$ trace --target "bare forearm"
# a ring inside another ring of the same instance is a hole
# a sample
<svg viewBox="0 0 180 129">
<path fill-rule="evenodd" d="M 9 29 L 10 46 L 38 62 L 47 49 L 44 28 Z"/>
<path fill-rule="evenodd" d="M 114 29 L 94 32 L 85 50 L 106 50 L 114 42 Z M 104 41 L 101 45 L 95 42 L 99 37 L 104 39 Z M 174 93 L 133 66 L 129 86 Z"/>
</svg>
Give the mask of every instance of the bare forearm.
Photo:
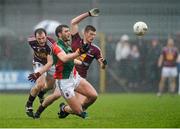
<svg viewBox="0 0 180 129">
<path fill-rule="evenodd" d="M 51 62 L 49 63 L 48 63 L 42 67 L 39 71 L 39 72 L 41 75 L 50 69 L 53 63 Z"/>
<path fill-rule="evenodd" d="M 63 62 L 67 62 L 68 61 L 73 60 L 79 56 L 79 53 L 77 52 L 73 52 L 75 53 L 63 54 L 64 55 L 60 54 L 57 55 L 59 59 Z"/>
<path fill-rule="evenodd" d="M 87 13 L 84 13 L 78 16 L 73 19 L 72 18 L 71 25 L 76 25 L 77 24 L 89 16 L 89 12 L 85 12 Z"/>
</svg>

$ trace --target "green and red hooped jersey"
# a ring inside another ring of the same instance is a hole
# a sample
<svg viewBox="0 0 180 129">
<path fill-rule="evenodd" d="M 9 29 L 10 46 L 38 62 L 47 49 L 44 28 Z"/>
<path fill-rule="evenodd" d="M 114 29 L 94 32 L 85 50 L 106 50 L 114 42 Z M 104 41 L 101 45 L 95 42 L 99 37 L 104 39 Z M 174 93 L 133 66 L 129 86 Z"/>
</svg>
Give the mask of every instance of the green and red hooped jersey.
<svg viewBox="0 0 180 129">
<path fill-rule="evenodd" d="M 74 60 L 67 61 L 66 63 L 65 63 L 58 59 L 57 54 L 62 51 L 64 51 L 66 54 L 71 53 L 72 53 L 72 50 L 70 46 L 65 45 L 63 41 L 59 39 L 58 38 L 57 44 L 54 44 L 53 47 L 53 59 L 55 67 L 55 71 L 54 76 L 55 79 L 67 79 L 71 76 L 70 75 L 72 72 L 73 70 L 73 74 L 76 74 L 76 71 L 74 67 Z"/>
</svg>

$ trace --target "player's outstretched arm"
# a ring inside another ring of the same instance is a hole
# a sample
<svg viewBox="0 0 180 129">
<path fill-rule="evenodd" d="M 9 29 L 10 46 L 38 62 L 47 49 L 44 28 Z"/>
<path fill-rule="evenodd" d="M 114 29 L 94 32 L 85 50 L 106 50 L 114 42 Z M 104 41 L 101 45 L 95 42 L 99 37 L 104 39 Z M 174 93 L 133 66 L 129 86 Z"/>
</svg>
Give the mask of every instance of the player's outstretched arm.
<svg viewBox="0 0 180 129">
<path fill-rule="evenodd" d="M 89 45 L 87 44 L 85 44 L 83 45 L 75 51 L 76 52 L 66 54 L 65 52 L 56 45 L 55 44 L 53 48 L 53 52 L 62 62 L 66 62 L 72 60 L 73 60 L 82 54 L 87 52 L 89 49 Z"/>
<path fill-rule="evenodd" d="M 39 71 L 40 74 L 42 74 L 49 70 L 53 64 L 53 59 L 51 55 L 47 55 L 47 62 Z"/>
<path fill-rule="evenodd" d="M 71 20 L 71 34 L 74 35 L 78 32 L 78 25 L 80 21 L 81 23 L 81 21 L 89 16 L 89 13 L 87 12 L 85 13 L 84 13 L 78 16 Z"/>
<path fill-rule="evenodd" d="M 87 12 L 83 13 L 71 20 L 71 34 L 74 35 L 78 32 L 78 25 L 81 21 L 90 16 L 98 16 L 100 11 L 98 10 L 100 9 L 94 8 L 92 9 Z"/>
<path fill-rule="evenodd" d="M 66 54 L 64 51 L 62 51 L 58 53 L 57 56 L 62 62 L 66 62 L 72 60 L 73 60 L 79 56 L 81 54 L 77 51 L 76 51 L 73 53 Z"/>
<path fill-rule="evenodd" d="M 52 56 L 48 55 L 47 58 L 47 63 L 42 67 L 41 68 L 38 72 L 29 74 L 28 79 L 29 81 L 34 82 L 44 73 L 50 69 L 53 63 L 53 61 Z"/>
</svg>

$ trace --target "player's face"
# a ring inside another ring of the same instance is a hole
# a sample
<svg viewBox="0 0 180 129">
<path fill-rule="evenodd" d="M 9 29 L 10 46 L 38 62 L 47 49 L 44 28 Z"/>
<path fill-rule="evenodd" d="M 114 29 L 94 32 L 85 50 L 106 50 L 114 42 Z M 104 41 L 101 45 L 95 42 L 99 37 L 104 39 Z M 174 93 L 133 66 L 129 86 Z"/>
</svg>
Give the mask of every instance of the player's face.
<svg viewBox="0 0 180 129">
<path fill-rule="evenodd" d="M 171 39 L 169 39 L 167 43 L 167 46 L 170 47 L 174 47 L 174 41 Z"/>
<path fill-rule="evenodd" d="M 89 30 L 89 31 L 84 33 L 84 37 L 88 43 L 94 42 L 92 41 L 94 40 L 96 36 L 96 32 Z"/>
<path fill-rule="evenodd" d="M 68 28 L 62 28 L 62 33 L 61 37 L 62 35 L 62 40 L 65 42 L 70 41 L 70 35 L 71 37 L 70 29 Z"/>
<path fill-rule="evenodd" d="M 47 38 L 45 34 L 46 33 L 40 33 L 42 34 L 37 33 L 36 35 L 36 39 L 40 46 L 44 46 L 47 40 Z"/>
</svg>

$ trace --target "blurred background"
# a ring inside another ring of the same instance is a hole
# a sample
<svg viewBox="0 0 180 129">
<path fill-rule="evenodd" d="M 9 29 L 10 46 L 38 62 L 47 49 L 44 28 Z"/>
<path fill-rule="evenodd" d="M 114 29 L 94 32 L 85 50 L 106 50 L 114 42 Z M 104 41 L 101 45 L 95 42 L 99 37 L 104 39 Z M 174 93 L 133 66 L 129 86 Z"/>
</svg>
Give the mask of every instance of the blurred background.
<svg viewBox="0 0 180 129">
<path fill-rule="evenodd" d="M 92 8 L 96 7 L 100 9 L 101 15 L 96 18 L 88 18 L 81 23 L 80 24 L 81 31 L 85 25 L 90 24 L 94 25 L 97 29 L 98 34 L 95 42 L 102 50 L 108 62 L 108 68 L 104 71 L 100 71 L 97 63 L 95 60 L 90 68 L 88 78 L 87 78 L 95 87 L 100 92 L 157 92 L 160 75 L 160 70 L 157 66 L 157 62 L 162 48 L 166 43 L 169 36 L 175 40 L 175 44 L 178 49 L 180 48 L 180 0 L 87 0 L 10 0 L 0 0 L 0 91 L 5 92 L 14 90 L 16 91 L 29 90 L 33 84 L 27 81 L 27 77 L 30 72 L 32 72 L 32 55 L 31 50 L 27 42 L 27 38 L 32 35 L 34 28 L 43 27 L 48 31 L 49 35 L 54 35 L 54 28 L 60 23 L 69 25 L 71 19 L 83 12 L 85 12 Z M 148 32 L 144 37 L 139 38 L 133 34 L 133 24 L 138 21 L 142 21 L 146 22 L 149 28 Z"/>
</svg>

